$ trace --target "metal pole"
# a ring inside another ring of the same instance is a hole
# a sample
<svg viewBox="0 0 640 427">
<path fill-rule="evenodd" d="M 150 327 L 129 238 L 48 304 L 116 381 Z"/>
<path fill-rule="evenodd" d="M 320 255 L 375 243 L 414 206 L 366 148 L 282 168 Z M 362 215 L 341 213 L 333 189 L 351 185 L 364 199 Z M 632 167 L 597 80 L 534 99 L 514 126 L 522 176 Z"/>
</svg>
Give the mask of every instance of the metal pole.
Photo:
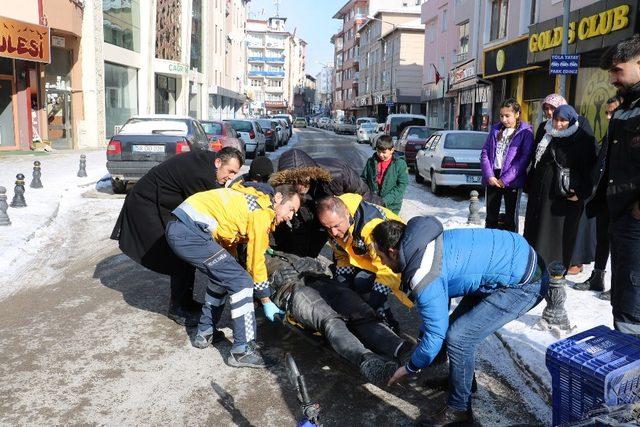
<svg viewBox="0 0 640 427">
<path fill-rule="evenodd" d="M 563 27 L 561 51 L 561 54 L 568 54 L 568 36 L 569 24 L 570 4 L 570 0 L 563 0 Z M 566 98 L 566 75 L 560 73 L 560 86 L 559 91 L 562 96 Z"/>
<path fill-rule="evenodd" d="M 395 42 L 392 37 L 390 39 L 392 44 L 391 49 L 391 64 L 390 79 L 391 97 L 394 103 L 394 107 L 396 114 L 397 112 L 397 106 L 394 99 L 393 84 L 393 71 L 395 56 L 394 57 L 395 47 Z M 394 31 L 395 32 L 396 27 L 397 26 L 392 24 L 392 35 Z"/>
</svg>

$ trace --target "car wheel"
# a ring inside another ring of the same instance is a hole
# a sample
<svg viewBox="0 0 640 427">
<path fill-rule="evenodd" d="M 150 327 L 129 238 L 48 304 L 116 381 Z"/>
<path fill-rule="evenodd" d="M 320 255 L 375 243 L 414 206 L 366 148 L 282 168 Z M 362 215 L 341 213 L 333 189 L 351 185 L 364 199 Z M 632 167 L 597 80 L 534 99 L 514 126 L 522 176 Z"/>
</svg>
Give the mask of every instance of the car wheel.
<svg viewBox="0 0 640 427">
<path fill-rule="evenodd" d="M 432 171 L 431 170 L 430 179 L 430 188 L 431 192 L 435 195 L 438 195 L 440 191 L 440 187 L 437 185 L 434 172 Z"/>
<path fill-rule="evenodd" d="M 112 190 L 114 194 L 125 194 L 127 185 L 126 181 L 120 180 L 116 180 L 112 178 L 111 180 Z"/>
<path fill-rule="evenodd" d="M 416 183 L 422 184 L 424 183 L 424 179 L 420 174 L 416 163 L 414 166 L 415 178 Z"/>
</svg>

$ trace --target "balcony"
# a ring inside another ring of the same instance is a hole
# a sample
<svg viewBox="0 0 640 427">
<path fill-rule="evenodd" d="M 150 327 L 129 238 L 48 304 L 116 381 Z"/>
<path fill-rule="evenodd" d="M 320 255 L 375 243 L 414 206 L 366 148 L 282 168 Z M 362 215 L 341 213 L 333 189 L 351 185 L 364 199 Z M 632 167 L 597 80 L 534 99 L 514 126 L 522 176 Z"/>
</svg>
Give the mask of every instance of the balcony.
<svg viewBox="0 0 640 427">
<path fill-rule="evenodd" d="M 469 58 L 469 53 L 467 52 L 463 52 L 465 53 L 460 53 L 456 54 L 455 59 L 455 63 L 460 63 L 468 60 Z"/>
<path fill-rule="evenodd" d="M 285 72 L 283 71 L 264 71 L 258 70 L 260 71 L 249 71 L 248 73 L 248 77 L 267 77 L 280 78 L 284 78 L 285 76 Z"/>
<path fill-rule="evenodd" d="M 284 57 L 276 57 L 254 56 L 249 56 L 248 58 L 248 62 L 259 63 L 279 63 L 283 64 L 285 61 Z"/>
<path fill-rule="evenodd" d="M 283 87 L 271 86 L 265 86 L 265 91 L 268 93 L 283 93 L 284 91 Z"/>
<path fill-rule="evenodd" d="M 260 56 L 250 56 L 247 58 L 248 62 L 257 63 L 263 63 L 265 62 L 264 57 Z"/>
</svg>

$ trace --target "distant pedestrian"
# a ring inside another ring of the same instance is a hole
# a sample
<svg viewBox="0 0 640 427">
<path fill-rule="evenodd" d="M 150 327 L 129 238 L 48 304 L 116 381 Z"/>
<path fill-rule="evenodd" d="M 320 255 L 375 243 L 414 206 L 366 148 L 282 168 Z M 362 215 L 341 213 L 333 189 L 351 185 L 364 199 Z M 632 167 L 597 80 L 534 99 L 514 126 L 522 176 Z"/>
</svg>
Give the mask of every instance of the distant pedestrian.
<svg viewBox="0 0 640 427">
<path fill-rule="evenodd" d="M 553 113 L 553 119 L 546 124 L 544 137 L 538 146 L 530 183 L 529 195 L 525 220 L 524 236 L 546 262 L 561 261 L 568 270 L 570 265 L 579 221 L 585 200 L 589 197 L 592 191 L 592 180 L 591 173 L 596 161 L 595 146 L 595 139 L 588 124 L 582 126 L 576 111 L 570 105 L 560 105 Z M 569 188 L 564 188 L 564 181 L 568 181 Z M 540 149 L 543 143 L 544 149 Z"/>
<path fill-rule="evenodd" d="M 375 146 L 375 153 L 367 160 L 361 176 L 373 193 L 377 194 L 382 198 L 385 207 L 397 214 L 400 212 L 405 191 L 408 185 L 408 174 L 406 161 L 401 157 L 394 155 L 394 144 L 390 135 L 384 135 L 377 139 Z"/>
<path fill-rule="evenodd" d="M 610 82 L 615 86 L 622 98 L 622 103 L 614 112 L 610 122 L 603 149 L 606 155 L 605 165 L 599 179 L 595 196 L 590 204 L 601 208 L 607 206 L 609 214 L 609 236 L 611 248 L 611 263 L 612 273 L 611 298 L 615 329 L 625 333 L 640 336 L 640 141 L 640 35 L 636 35 L 608 49 L 602 57 L 601 68 L 608 70 Z"/>
<path fill-rule="evenodd" d="M 527 168 L 533 152 L 533 139 L 532 126 L 520 119 L 521 107 L 515 99 L 507 99 L 501 104 L 500 113 L 500 122 L 492 127 L 482 150 L 480 159 L 482 168 L 483 182 L 486 187 L 486 228 L 498 228 L 500 209 L 503 198 L 505 206 L 505 223 L 503 227 L 507 231 L 518 232 L 519 224 L 518 218 L 520 198 L 527 176 Z"/>
</svg>

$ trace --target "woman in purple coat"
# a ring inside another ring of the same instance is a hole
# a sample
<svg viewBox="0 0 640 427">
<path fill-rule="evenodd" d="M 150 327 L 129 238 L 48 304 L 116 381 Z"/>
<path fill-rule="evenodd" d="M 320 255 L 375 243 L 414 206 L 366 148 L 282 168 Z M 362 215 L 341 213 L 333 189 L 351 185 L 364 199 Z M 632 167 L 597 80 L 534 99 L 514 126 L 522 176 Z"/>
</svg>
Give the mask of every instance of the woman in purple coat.
<svg viewBox="0 0 640 427">
<path fill-rule="evenodd" d="M 498 228 L 498 222 L 501 204 L 503 197 L 505 202 L 505 221 L 503 229 L 518 233 L 518 215 L 521 193 L 526 180 L 527 170 L 534 148 L 532 126 L 520 120 L 521 107 L 515 99 L 507 99 L 501 104 L 500 113 L 500 123 L 492 126 L 487 139 L 483 147 L 480 158 L 483 177 L 483 183 L 486 187 L 486 228 Z"/>
</svg>

